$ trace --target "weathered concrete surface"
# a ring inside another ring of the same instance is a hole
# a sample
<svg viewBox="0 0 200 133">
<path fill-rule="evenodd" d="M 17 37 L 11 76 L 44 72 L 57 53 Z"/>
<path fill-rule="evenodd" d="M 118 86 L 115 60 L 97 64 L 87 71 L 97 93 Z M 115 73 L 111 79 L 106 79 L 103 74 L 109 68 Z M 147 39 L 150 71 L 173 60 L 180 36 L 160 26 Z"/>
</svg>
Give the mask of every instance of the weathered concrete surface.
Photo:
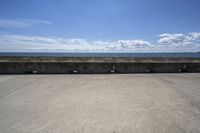
<svg viewBox="0 0 200 133">
<path fill-rule="evenodd" d="M 143 73 L 147 72 L 156 73 L 170 73 L 187 72 L 194 73 L 200 72 L 200 58 L 130 58 L 114 58 L 116 57 L 111 58 L 103 57 L 0 57 L 0 74 L 28 74 L 32 73 L 47 74 L 70 74 L 75 71 L 81 74 L 104 74 L 113 72 L 116 73 Z"/>
<path fill-rule="evenodd" d="M 65 133 L 120 133 L 200 133 L 200 74 L 192 74 L 146 74 L 120 75 L 116 74 L 112 75 L 0 75 L 0 133 Z"/>
</svg>

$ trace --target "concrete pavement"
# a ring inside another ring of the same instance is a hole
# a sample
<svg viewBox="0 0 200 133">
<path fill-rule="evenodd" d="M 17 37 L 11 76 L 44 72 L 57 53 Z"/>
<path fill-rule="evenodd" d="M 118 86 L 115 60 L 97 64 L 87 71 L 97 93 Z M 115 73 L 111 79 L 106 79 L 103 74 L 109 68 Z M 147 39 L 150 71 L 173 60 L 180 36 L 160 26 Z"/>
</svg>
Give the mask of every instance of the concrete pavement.
<svg viewBox="0 0 200 133">
<path fill-rule="evenodd" d="M 200 133 L 200 73 L 189 73 L 187 74 L 135 74 L 91 75 L 0 75 L 0 132 L 3 133 Z"/>
</svg>

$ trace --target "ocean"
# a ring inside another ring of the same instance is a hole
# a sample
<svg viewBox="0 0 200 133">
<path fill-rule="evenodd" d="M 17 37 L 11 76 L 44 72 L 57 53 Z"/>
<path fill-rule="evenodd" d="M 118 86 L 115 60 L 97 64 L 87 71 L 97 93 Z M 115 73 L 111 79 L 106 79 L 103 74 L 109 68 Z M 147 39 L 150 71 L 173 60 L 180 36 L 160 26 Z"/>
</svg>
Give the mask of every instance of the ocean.
<svg viewBox="0 0 200 133">
<path fill-rule="evenodd" d="M 196 53 L 48 53 L 30 52 L 0 52 L 0 56 L 45 56 L 62 57 L 146 57 L 160 57 L 181 58 L 200 58 L 200 52 Z"/>
</svg>

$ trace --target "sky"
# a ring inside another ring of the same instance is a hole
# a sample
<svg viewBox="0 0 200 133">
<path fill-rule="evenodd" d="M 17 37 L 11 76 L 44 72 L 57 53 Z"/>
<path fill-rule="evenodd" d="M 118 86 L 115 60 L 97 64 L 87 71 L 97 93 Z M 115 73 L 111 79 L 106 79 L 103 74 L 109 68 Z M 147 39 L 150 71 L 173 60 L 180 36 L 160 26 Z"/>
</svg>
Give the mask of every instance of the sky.
<svg viewBox="0 0 200 133">
<path fill-rule="evenodd" d="M 200 19 L 199 15 L 200 11 L 200 0 L 0 0 L 0 52 L 196 52 L 200 51 Z"/>
</svg>

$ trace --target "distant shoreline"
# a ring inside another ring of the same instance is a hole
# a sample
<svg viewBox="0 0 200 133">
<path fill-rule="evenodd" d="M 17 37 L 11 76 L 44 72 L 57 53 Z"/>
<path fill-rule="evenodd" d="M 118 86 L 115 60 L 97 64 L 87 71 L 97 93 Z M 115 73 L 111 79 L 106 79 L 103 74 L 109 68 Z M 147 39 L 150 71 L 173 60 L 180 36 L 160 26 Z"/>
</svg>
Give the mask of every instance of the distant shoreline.
<svg viewBox="0 0 200 133">
<path fill-rule="evenodd" d="M 35 57 L 33 56 L 40 57 L 137 57 L 148 58 L 148 57 L 152 58 L 156 57 L 167 58 L 200 58 L 200 52 L 191 52 L 173 53 L 69 53 L 59 52 L 55 53 L 51 52 L 0 52 L 0 56 L 24 56 Z"/>
</svg>

